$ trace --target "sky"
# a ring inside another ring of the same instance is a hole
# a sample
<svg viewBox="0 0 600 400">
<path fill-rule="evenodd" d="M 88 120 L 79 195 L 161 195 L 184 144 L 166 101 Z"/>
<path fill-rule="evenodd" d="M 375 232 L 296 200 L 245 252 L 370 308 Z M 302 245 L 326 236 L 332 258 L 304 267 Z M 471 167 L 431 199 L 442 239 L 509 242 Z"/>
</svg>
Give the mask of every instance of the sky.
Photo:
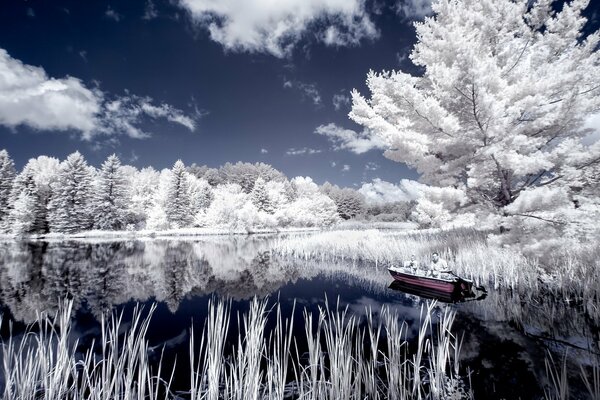
<svg viewBox="0 0 600 400">
<path fill-rule="evenodd" d="M 360 137 L 361 127 L 349 120 L 352 88 L 368 96 L 365 81 L 367 72 L 398 69 L 415 74 L 420 73 L 407 57 L 416 39 L 413 23 L 431 13 L 429 0 L 187 0 L 70 1 L 12 0 L 0 5 L 0 148 L 6 148 L 19 169 L 32 157 L 48 155 L 62 159 L 78 149 L 92 165 L 99 166 L 106 157 L 115 152 L 124 163 L 138 167 L 151 166 L 160 169 L 172 166 L 178 158 L 188 165 L 193 163 L 215 167 L 237 161 L 269 163 L 289 176 L 311 176 L 318 184 L 327 181 L 344 186 L 359 186 L 376 178 L 391 182 L 418 178 L 418 173 L 385 158 L 378 144 Z M 354 146 L 341 148 L 334 138 L 345 137 Z M 596 18 L 600 0 L 591 3 L 589 17 Z"/>
</svg>

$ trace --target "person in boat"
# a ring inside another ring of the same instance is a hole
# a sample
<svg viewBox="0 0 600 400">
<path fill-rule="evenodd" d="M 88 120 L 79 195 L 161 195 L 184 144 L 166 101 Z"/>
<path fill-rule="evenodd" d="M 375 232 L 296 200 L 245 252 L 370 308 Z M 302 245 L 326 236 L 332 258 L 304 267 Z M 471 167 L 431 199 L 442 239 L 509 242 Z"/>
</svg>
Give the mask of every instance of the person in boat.
<svg viewBox="0 0 600 400">
<path fill-rule="evenodd" d="M 439 253 L 435 252 L 432 255 L 432 260 L 429 272 L 431 276 L 438 277 L 442 277 L 443 273 L 447 271 L 448 271 L 448 265 L 446 261 L 444 259 L 440 258 Z"/>
<path fill-rule="evenodd" d="M 403 267 L 406 269 L 408 269 L 412 271 L 412 272 L 416 272 L 418 269 L 418 263 L 416 259 L 416 257 L 413 253 L 413 255 L 411 255 L 409 260 L 405 261 L 404 260 Z"/>
</svg>

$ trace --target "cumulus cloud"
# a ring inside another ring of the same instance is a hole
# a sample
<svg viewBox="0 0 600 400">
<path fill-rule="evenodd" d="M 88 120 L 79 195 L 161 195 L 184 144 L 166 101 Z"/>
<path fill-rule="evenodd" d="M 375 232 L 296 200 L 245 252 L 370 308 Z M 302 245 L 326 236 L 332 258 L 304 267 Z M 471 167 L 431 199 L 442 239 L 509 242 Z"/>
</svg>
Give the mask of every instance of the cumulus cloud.
<svg viewBox="0 0 600 400">
<path fill-rule="evenodd" d="M 322 152 L 322 150 L 304 147 L 305 148 L 301 148 L 295 149 L 297 148 L 291 148 L 286 151 L 287 156 L 288 155 L 308 155 L 317 154 Z"/>
<path fill-rule="evenodd" d="M 398 185 L 376 178 L 370 183 L 364 183 L 358 191 L 364 196 L 367 203 L 372 204 L 381 204 L 400 201 L 409 201 L 417 199 L 421 194 L 419 187 L 420 183 L 405 179 Z"/>
<path fill-rule="evenodd" d="M 431 6 L 432 0 L 399 0 L 396 6 L 396 10 L 398 14 L 406 18 L 411 19 L 422 19 L 432 13 L 432 9 Z"/>
<path fill-rule="evenodd" d="M 183 126 L 192 131 L 195 129 L 195 120 L 169 104 L 154 104 L 151 98 L 132 95 L 111 98 L 97 88 L 89 89 L 79 78 L 67 77 L 58 79 L 47 76 L 43 68 L 27 65 L 9 55 L 4 49 L 0 49 L 0 124 L 13 128 L 23 124 L 38 130 L 79 131 L 84 139 L 90 139 L 97 135 L 125 134 L 137 138 L 150 136 L 138 126 L 145 119 L 164 119 Z"/>
<path fill-rule="evenodd" d="M 365 38 L 377 38 L 378 31 L 365 10 L 365 0 L 282 0 L 278 1 L 266 0 L 179 0 L 179 4 L 189 12 L 195 22 L 208 30 L 212 40 L 219 42 L 226 50 L 269 53 L 277 57 L 286 57 L 310 28 L 315 31 L 313 36 L 327 45 L 336 46 L 356 45 Z"/>
<path fill-rule="evenodd" d="M 263 154 L 268 154 L 268 150 L 264 148 L 261 148 L 260 153 Z"/>
<path fill-rule="evenodd" d="M 332 142 L 335 150 L 345 149 L 357 154 L 361 154 L 373 149 L 381 149 L 385 148 L 384 143 L 378 138 L 368 135 L 363 132 L 359 133 L 353 130 L 340 127 L 333 123 L 330 123 L 326 125 L 320 125 L 315 129 L 315 133 L 325 136 Z"/>
<path fill-rule="evenodd" d="M 342 167 L 342 172 L 345 172 L 350 171 L 351 168 L 350 165 L 346 164 L 345 163 Z"/>
</svg>

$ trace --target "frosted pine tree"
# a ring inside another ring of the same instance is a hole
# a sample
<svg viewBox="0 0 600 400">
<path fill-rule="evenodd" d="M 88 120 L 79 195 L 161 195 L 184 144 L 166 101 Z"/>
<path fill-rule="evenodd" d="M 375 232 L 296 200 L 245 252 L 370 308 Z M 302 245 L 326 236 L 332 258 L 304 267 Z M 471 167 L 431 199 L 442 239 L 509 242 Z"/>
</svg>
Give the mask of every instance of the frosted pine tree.
<svg viewBox="0 0 600 400">
<path fill-rule="evenodd" d="M 20 234 L 27 233 L 48 233 L 47 209 L 51 191 L 50 185 L 55 181 L 59 166 L 58 159 L 42 156 L 34 159 L 30 159 L 21 172 L 14 181 L 10 196 L 11 209 L 7 218 L 9 226 L 11 232 Z"/>
<path fill-rule="evenodd" d="M 39 210 L 36 210 L 37 201 L 37 192 L 35 182 L 35 170 L 30 162 L 25 167 L 21 173 L 15 178 L 9 198 L 10 208 L 5 220 L 7 221 L 6 230 L 16 234 L 20 234 L 31 233 L 35 231 L 34 223 Z"/>
<path fill-rule="evenodd" d="M 91 209 L 93 197 L 92 182 L 92 172 L 84 158 L 78 151 L 68 156 L 66 160 L 61 163 L 57 181 L 53 186 L 53 190 L 52 197 L 49 204 L 49 214 L 48 216 L 51 232 L 72 233 L 88 229 L 92 227 Z"/>
<path fill-rule="evenodd" d="M 188 186 L 188 193 L 190 200 L 190 211 L 194 216 L 199 212 L 208 208 L 213 199 L 212 188 L 206 180 L 198 178 L 191 174 L 187 174 Z"/>
<path fill-rule="evenodd" d="M 169 226 L 173 228 L 182 228 L 190 225 L 193 219 L 193 215 L 190 211 L 190 200 L 188 186 L 188 174 L 182 161 L 178 160 L 174 165 L 171 171 L 170 181 L 168 182 L 165 205 L 164 204 L 167 219 Z"/>
<path fill-rule="evenodd" d="M 452 188 L 463 192 L 466 200 L 448 213 L 497 229 L 504 243 L 519 245 L 530 242 L 532 252 L 544 253 L 543 241 L 554 247 L 553 240 L 564 236 L 570 225 L 574 234 L 583 220 L 593 220 L 587 211 L 577 205 L 592 199 L 577 199 L 582 195 L 572 185 L 586 176 L 589 169 L 600 162 L 600 143 L 586 144 L 580 140 L 589 134 L 585 120 L 600 109 L 600 31 L 586 29 L 587 0 L 556 2 L 551 0 L 525 1 L 499 0 L 436 0 L 432 5 L 434 16 L 416 24 L 417 40 L 409 59 L 422 71 L 418 76 L 399 71 L 369 72 L 366 83 L 372 95 L 367 99 L 354 90 L 351 119 L 364 127 L 364 139 L 384 143 L 386 157 L 414 168 L 420 173 L 422 182 L 440 188 Z M 436 208 L 443 204 L 424 197 L 420 198 Z"/>
<path fill-rule="evenodd" d="M 252 203 L 256 206 L 258 210 L 269 213 L 274 213 L 274 208 L 266 188 L 265 180 L 260 177 L 255 180 L 253 189 L 251 193 L 251 197 Z"/>
<path fill-rule="evenodd" d="M 13 161 L 6 150 L 1 150 L 0 153 L 0 231 L 4 230 L 4 227 L 9 210 L 10 205 L 9 200 L 11 190 L 16 174 Z"/>
<path fill-rule="evenodd" d="M 35 194 L 29 193 L 26 191 L 21 191 L 15 198 L 11 198 L 11 209 L 8 217 L 9 223 L 8 230 L 13 233 L 18 234 L 24 234 L 33 232 L 34 230 L 35 217 L 36 213 L 34 212 L 36 204 Z"/>
<path fill-rule="evenodd" d="M 122 169 L 121 164 L 117 156 L 113 153 L 103 164 L 99 174 L 94 203 L 94 228 L 102 230 L 119 230 L 124 229 L 127 223 L 127 190 L 126 179 Z"/>
</svg>

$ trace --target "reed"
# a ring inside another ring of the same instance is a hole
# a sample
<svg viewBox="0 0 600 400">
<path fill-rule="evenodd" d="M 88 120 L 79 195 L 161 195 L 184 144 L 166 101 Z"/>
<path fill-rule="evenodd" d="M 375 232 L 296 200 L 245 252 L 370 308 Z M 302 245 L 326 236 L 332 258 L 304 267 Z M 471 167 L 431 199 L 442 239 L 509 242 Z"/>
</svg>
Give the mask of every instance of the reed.
<svg viewBox="0 0 600 400">
<path fill-rule="evenodd" d="M 372 264 L 376 266 L 397 265 L 414 254 L 421 265 L 429 265 L 431 253 L 437 252 L 448 261 L 455 273 L 473 279 L 478 284 L 490 285 L 495 288 L 524 289 L 537 291 L 543 288 L 563 297 L 579 296 L 586 300 L 591 300 L 590 309 L 600 301 L 600 287 L 594 283 L 600 281 L 600 248 L 595 244 L 582 244 L 565 249 L 556 249 L 548 253 L 543 260 L 526 256 L 516 249 L 499 247 L 488 242 L 485 232 L 467 229 L 390 232 L 374 230 L 321 232 L 307 237 L 289 237 L 278 240 L 271 251 L 275 255 L 292 260 L 305 260 L 314 259 L 323 262 L 344 262 Z M 596 306 L 594 312 L 600 313 Z"/>
<path fill-rule="evenodd" d="M 181 398 L 198 399 L 365 399 L 422 399 L 469 398 L 469 393 L 457 391 L 455 381 L 463 382 L 458 364 L 460 345 L 451 331 L 455 313 L 432 302 L 422 309 L 422 318 L 416 341 L 408 337 L 408 324 L 385 307 L 380 310 L 366 310 L 366 317 L 360 317 L 338 303 L 331 307 L 328 301 L 315 314 L 303 309 L 304 337 L 293 335 L 293 318 L 285 319 L 279 306 L 272 309 L 267 307 L 268 301 L 255 299 L 250 304 L 249 311 L 232 320 L 230 302 L 210 301 L 203 330 L 197 335 L 192 328 L 190 338 L 190 386 L 172 394 L 171 384 L 175 367 L 170 373 L 164 370 L 162 359 L 152 369 L 146 337 L 155 305 L 145 312 L 137 306 L 129 326 L 123 323 L 123 314 L 104 316 L 99 342 L 82 351 L 71 330 L 72 302 L 65 302 L 54 315 L 38 314 L 37 320 L 22 337 L 10 337 L 2 343 L 2 360 L 3 399 L 91 399 L 95 400 Z M 239 334 L 232 344 L 225 340 L 235 321 Z M 274 316 L 273 328 L 267 329 L 267 321 Z M 299 345 L 299 338 L 306 344 L 306 353 Z"/>
</svg>

